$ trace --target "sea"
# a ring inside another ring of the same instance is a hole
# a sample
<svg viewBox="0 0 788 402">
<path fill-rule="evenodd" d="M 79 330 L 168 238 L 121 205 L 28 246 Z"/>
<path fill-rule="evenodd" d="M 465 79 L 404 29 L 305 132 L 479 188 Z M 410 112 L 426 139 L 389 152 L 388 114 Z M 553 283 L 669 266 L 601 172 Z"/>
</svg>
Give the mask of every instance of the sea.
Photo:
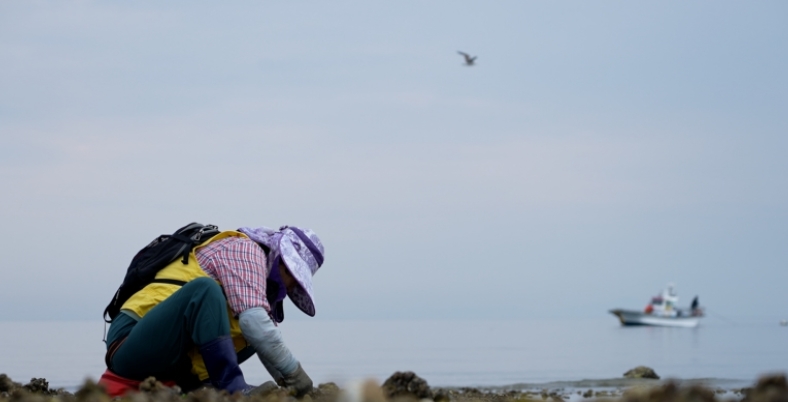
<svg viewBox="0 0 788 402">
<path fill-rule="evenodd" d="M 603 388 L 615 384 L 625 371 L 640 365 L 651 367 L 662 379 L 697 380 L 724 389 L 749 386 L 761 375 L 788 372 L 788 327 L 768 319 L 737 320 L 705 318 L 697 328 L 622 327 L 612 315 L 591 318 L 512 320 L 288 320 L 280 326 L 287 344 L 316 383 L 334 382 L 340 385 L 370 378 L 382 382 L 396 371 L 413 371 L 434 387 L 541 388 L 556 387 Z M 46 378 L 52 388 L 76 389 L 88 379 L 97 380 L 104 370 L 104 323 L 101 319 L 93 321 L 48 321 L 0 322 L 0 372 L 23 384 L 34 378 Z M 271 379 L 260 363 L 254 356 L 242 364 L 247 383 L 257 384 Z"/>
</svg>

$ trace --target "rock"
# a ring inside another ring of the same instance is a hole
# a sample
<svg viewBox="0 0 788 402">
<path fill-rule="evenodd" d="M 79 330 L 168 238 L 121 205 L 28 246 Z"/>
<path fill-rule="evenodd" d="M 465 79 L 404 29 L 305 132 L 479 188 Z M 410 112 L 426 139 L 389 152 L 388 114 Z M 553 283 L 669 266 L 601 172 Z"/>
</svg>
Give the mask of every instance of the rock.
<svg viewBox="0 0 788 402">
<path fill-rule="evenodd" d="M 311 391 L 307 395 L 311 396 L 312 400 L 316 402 L 331 401 L 336 401 L 341 391 L 339 387 L 333 382 L 329 382 L 320 384 Z"/>
<path fill-rule="evenodd" d="M 442 390 L 439 391 L 434 393 L 433 401 L 437 402 L 449 402 L 450 398 L 448 393 Z"/>
<path fill-rule="evenodd" d="M 140 393 L 146 394 L 150 399 L 156 402 L 165 402 L 179 399 L 182 390 L 177 385 L 170 387 L 157 380 L 156 378 L 151 376 L 142 381 L 139 387 Z"/>
<path fill-rule="evenodd" d="M 629 402 L 659 402 L 663 401 L 668 402 L 680 402 L 678 398 L 679 387 L 677 383 L 671 381 L 660 386 L 650 386 L 644 385 L 632 387 L 628 389 L 624 392 L 622 400 Z"/>
<path fill-rule="evenodd" d="M 218 391 L 211 387 L 203 387 L 189 392 L 185 400 L 189 402 L 221 402 L 227 395 L 227 393 L 223 391 Z M 141 393 L 132 393 L 129 398 L 123 398 L 134 402 L 150 402 L 149 394 Z M 260 397 L 256 395 L 255 398 Z"/>
<path fill-rule="evenodd" d="M 0 374 L 0 392 L 9 393 L 13 392 L 13 391 L 22 387 L 22 384 L 13 381 L 5 374 Z"/>
<path fill-rule="evenodd" d="M 716 400 L 714 391 L 708 388 L 698 385 L 693 385 L 681 389 L 679 396 L 680 400 L 686 401 L 699 402 L 715 402 Z"/>
<path fill-rule="evenodd" d="M 85 381 L 80 389 L 76 391 L 75 396 L 78 402 L 109 402 L 110 400 L 103 387 L 89 379 Z"/>
<path fill-rule="evenodd" d="M 624 378 L 634 378 L 657 379 L 661 378 L 656 374 L 654 370 L 648 367 L 644 366 L 638 366 L 624 373 Z"/>
<path fill-rule="evenodd" d="M 409 370 L 405 372 L 396 372 L 383 383 L 382 388 L 384 395 L 390 399 L 399 397 L 414 398 L 418 400 L 426 398 L 432 399 L 432 392 L 429 386 L 425 380 Z"/>
<path fill-rule="evenodd" d="M 741 402 L 788 402 L 788 382 L 784 374 L 766 376 L 759 378 L 755 386 L 750 389 L 741 389 L 744 396 Z"/>
<path fill-rule="evenodd" d="M 32 378 L 30 382 L 23 387 L 29 392 L 38 393 L 48 394 L 50 393 L 48 381 L 43 378 Z"/>
<path fill-rule="evenodd" d="M 140 383 L 139 388 L 140 391 L 148 393 L 153 393 L 164 390 L 166 387 L 160 382 L 155 379 L 157 378 L 150 376 L 152 377 L 148 377 Z"/>
<path fill-rule="evenodd" d="M 48 381 L 44 378 L 32 378 L 30 382 L 21 387 L 25 391 L 36 394 L 49 395 L 51 396 L 65 394 L 65 392 L 61 389 L 50 389 Z"/>
</svg>

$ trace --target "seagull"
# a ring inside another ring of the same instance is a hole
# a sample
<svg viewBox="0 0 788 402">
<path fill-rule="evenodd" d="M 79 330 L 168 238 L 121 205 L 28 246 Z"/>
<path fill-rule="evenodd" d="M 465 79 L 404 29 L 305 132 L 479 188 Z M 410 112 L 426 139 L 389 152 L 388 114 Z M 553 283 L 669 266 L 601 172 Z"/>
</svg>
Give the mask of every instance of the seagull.
<svg viewBox="0 0 788 402">
<path fill-rule="evenodd" d="M 466 66 L 473 66 L 477 56 L 470 56 L 469 54 L 459 51 L 458 52 L 459 54 L 463 56 L 464 56 Z"/>
</svg>

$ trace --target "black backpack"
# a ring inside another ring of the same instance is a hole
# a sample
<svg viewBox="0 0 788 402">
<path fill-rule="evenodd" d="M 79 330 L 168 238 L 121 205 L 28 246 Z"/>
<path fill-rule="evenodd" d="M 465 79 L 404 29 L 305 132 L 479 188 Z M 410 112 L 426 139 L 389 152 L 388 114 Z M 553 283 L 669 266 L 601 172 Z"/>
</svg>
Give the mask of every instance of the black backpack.
<svg viewBox="0 0 788 402">
<path fill-rule="evenodd" d="M 220 232 L 215 225 L 204 225 L 197 223 L 191 223 L 179 229 L 171 235 L 160 235 L 136 254 L 129 265 L 123 282 L 104 311 L 104 320 L 109 324 L 117 316 L 122 305 L 134 294 L 150 283 L 157 282 L 174 284 L 183 286 L 185 282 L 181 281 L 163 279 L 155 280 L 156 273 L 180 257 L 184 265 L 188 263 L 189 256 L 194 247 L 208 240 Z"/>
</svg>

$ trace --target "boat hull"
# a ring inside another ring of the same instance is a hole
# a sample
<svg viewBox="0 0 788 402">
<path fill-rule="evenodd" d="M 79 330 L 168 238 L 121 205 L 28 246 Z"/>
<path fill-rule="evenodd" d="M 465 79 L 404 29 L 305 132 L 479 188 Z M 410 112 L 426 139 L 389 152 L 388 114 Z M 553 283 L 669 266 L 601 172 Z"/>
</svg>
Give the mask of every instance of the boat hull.
<svg viewBox="0 0 788 402">
<path fill-rule="evenodd" d="M 669 317 L 647 314 L 637 311 L 615 309 L 617 310 L 610 310 L 610 313 L 618 317 L 622 325 L 629 326 L 639 325 L 658 326 L 685 327 L 689 328 L 696 327 L 699 323 L 700 317 L 687 316 L 683 317 Z"/>
</svg>

